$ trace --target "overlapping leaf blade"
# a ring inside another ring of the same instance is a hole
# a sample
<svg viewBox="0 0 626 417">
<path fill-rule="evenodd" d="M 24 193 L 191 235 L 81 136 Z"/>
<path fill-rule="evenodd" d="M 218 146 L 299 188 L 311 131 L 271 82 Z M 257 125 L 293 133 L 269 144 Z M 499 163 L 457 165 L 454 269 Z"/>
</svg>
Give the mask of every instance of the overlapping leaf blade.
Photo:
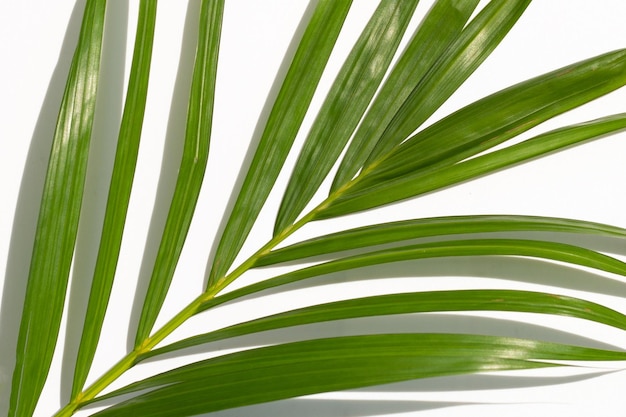
<svg viewBox="0 0 626 417">
<path fill-rule="evenodd" d="M 461 290 L 457 291 L 438 291 L 381 295 L 322 304 L 289 311 L 238 324 L 222 329 L 188 338 L 154 350 L 145 355 L 141 359 L 211 342 L 271 330 L 294 326 L 338 320 L 387 315 L 429 312 L 474 311 L 508 311 L 560 315 L 593 321 L 626 330 L 626 316 L 616 311 L 586 300 L 560 295 L 536 292 L 509 290 Z"/>
<path fill-rule="evenodd" d="M 398 177 L 434 163 L 444 161 L 451 163 L 467 158 L 516 136 L 549 119 L 604 95 L 626 84 L 626 50 L 618 50 L 573 64 L 517 84 L 495 93 L 469 105 L 445 118 L 407 140 L 376 163 L 376 167 L 372 167 L 367 174 L 367 179 L 362 184 L 369 182 L 373 183 Z"/>
<path fill-rule="evenodd" d="M 391 0 L 380 3 L 343 65 L 326 98 L 304 143 L 284 194 L 278 213 L 273 234 L 278 234 L 287 226 L 293 223 L 315 193 L 334 164 L 367 107 L 387 69 L 419 0 Z"/>
<path fill-rule="evenodd" d="M 208 287 L 213 287 L 227 272 L 249 233 L 282 167 L 299 129 L 322 73 L 339 33 L 351 4 L 351 0 L 320 0 L 304 33 L 273 107 L 240 191 L 218 245 L 209 278 Z"/>
<path fill-rule="evenodd" d="M 426 78 L 414 91 L 400 109 L 368 157 L 365 166 L 373 163 L 381 156 L 403 141 L 427 119 L 474 71 L 490 54 L 502 40 L 517 21 L 530 3 L 530 0 L 516 0 L 514 1 L 492 1 L 469 23 L 458 39 L 435 66 L 431 70 Z"/>
<path fill-rule="evenodd" d="M 224 0 L 209 1 L 203 0 L 201 7 L 199 22 L 199 35 L 188 109 L 184 148 L 174 193 L 144 303 L 135 339 L 136 346 L 141 344 L 150 333 L 168 291 L 193 215 L 205 172 L 208 156 L 211 132 L 218 54 L 224 5 Z"/>
<path fill-rule="evenodd" d="M 341 162 L 331 187 L 333 191 L 353 178 L 364 162 L 396 113 L 411 94 L 415 94 L 415 89 L 431 68 L 458 36 L 479 2 L 474 0 L 438 0 L 424 18 L 417 30 L 381 88 L 358 128 Z"/>
<path fill-rule="evenodd" d="M 626 114 L 622 113 L 595 120 L 554 130 L 500 150 L 457 163 L 449 159 L 457 159 L 456 155 L 399 177 L 388 181 L 379 179 L 370 181 L 366 179 L 363 183 L 355 183 L 355 187 L 337 198 L 323 210 L 316 214 L 316 218 L 320 219 L 363 210 L 433 191 L 487 174 L 526 161 L 560 150 L 572 145 L 622 131 L 626 128 Z M 483 147 L 481 143 L 472 148 L 472 153 Z"/>
<path fill-rule="evenodd" d="M 476 215 L 474 216 L 457 216 L 434 218 L 425 218 L 372 225 L 322 236 L 277 249 L 257 259 L 255 266 L 265 266 L 345 251 L 393 243 L 398 243 L 405 240 L 436 236 L 465 235 L 483 233 L 516 232 L 535 232 L 572 233 L 607 236 L 626 238 L 626 229 L 609 225 L 570 219 L 530 216 L 504 215 Z"/>
<path fill-rule="evenodd" d="M 136 163 L 145 109 L 156 16 L 157 0 L 141 0 L 139 8 L 139 14 L 133 59 L 124 111 L 120 128 L 117 150 L 109 190 L 109 195 L 103 223 L 102 235 L 91 288 L 76 364 L 72 389 L 72 397 L 79 393 L 85 382 L 96 350 L 110 295 L 118 259 Z"/>
<path fill-rule="evenodd" d="M 412 91 L 379 138 L 374 138 L 368 148 L 373 148 L 364 163 L 365 168 L 374 162 L 382 155 L 404 140 L 424 122 L 474 71 L 496 47 L 519 18 L 529 4 L 529 0 L 503 2 L 492 1 L 472 20 L 446 52 L 429 70 L 425 77 Z"/>
<path fill-rule="evenodd" d="M 202 303 L 199 312 L 223 303 L 265 290 L 328 274 L 392 262 L 447 257 L 475 257 L 480 256 L 527 257 L 557 261 L 592 268 L 611 273 L 626 276 L 626 263 L 614 258 L 592 250 L 562 243 L 535 240 L 517 239 L 473 239 L 468 240 L 455 240 L 408 245 L 351 256 L 315 265 L 291 272 L 234 290 Z"/>
<path fill-rule="evenodd" d="M 31 416 L 46 379 L 56 344 L 62 315 L 78 225 L 90 142 L 94 116 L 100 64 L 106 3 L 104 0 L 91 0 L 86 3 L 78 44 L 72 62 L 55 131 L 39 214 L 18 340 L 9 411 L 9 416 Z"/>
<path fill-rule="evenodd" d="M 414 244 L 402 241 L 428 236 L 511 231 L 551 231 L 626 237 L 624 229 L 583 221 L 523 216 L 483 216 L 422 219 L 371 226 L 337 233 L 269 252 L 301 224 L 291 226 L 336 160 L 367 106 L 384 70 L 360 79 L 363 61 L 388 61 L 399 38 L 388 38 L 375 46 L 358 44 L 339 77 L 306 145 L 278 216 L 274 237 L 231 275 L 226 275 L 244 242 L 275 181 L 295 137 L 349 7 L 351 0 L 320 0 L 281 89 L 219 245 L 206 291 L 147 341 L 165 297 L 193 214 L 208 154 L 219 32 L 224 1 L 203 0 L 200 37 L 188 116 L 185 148 L 177 185 L 137 333 L 135 350 L 81 394 L 95 349 L 119 250 L 125 208 L 107 225 L 102 244 L 102 274 L 96 271 L 73 388 L 73 401 L 58 414 L 66 417 L 88 402 L 111 381 L 143 358 L 207 342 L 296 325 L 377 315 L 440 311 L 494 310 L 565 315 L 626 329 L 625 315 L 594 303 L 560 295 L 506 290 L 475 290 L 394 294 L 315 305 L 235 325 L 151 351 L 163 338 L 195 313 L 250 294 L 331 273 L 393 262 L 440 257 L 469 256 L 531 257 L 589 267 L 626 277 L 626 263 L 599 252 L 561 243 L 516 239 L 476 239 Z M 584 141 L 625 129 L 626 113 L 546 133 L 505 149 L 471 159 L 467 159 L 547 119 L 626 84 L 626 50 L 617 51 L 514 86 L 466 107 L 404 142 L 474 71 L 514 24 L 531 0 L 492 1 L 461 31 L 477 0 L 438 0 L 383 87 L 357 132 L 332 185 L 330 198 L 306 217 L 306 221 L 338 216 L 433 191 Z M 195 363 L 135 383 L 100 398 L 150 390 L 101 412 L 100 416 L 186 416 L 303 395 L 441 375 L 554 366 L 549 360 L 626 360 L 626 352 L 612 351 L 493 336 L 442 334 L 387 334 L 312 340 L 245 351 Z M 30 415 L 43 384 L 56 339 L 76 231 L 99 58 L 104 1 L 88 0 L 81 41 L 71 70 L 46 183 L 37 239 L 47 254 L 40 256 L 36 245 L 19 341 L 10 416 Z M 349 250 L 362 249 L 360 254 L 315 265 L 216 296 L 230 282 L 250 268 Z M 361 39 L 405 25 L 417 0 L 381 2 L 379 26 L 368 26 Z M 126 206 L 137 144 L 130 139 L 127 159 L 118 184 L 114 176 L 111 188 L 123 191 L 125 202 L 108 204 Z M 138 140 L 143 110 L 137 109 L 128 123 L 129 134 Z M 137 106 L 144 107 L 148 68 L 138 89 Z M 386 29 L 382 16 L 397 13 Z M 380 244 L 404 245 L 375 251 Z M 156 4 L 156 0 L 142 0 L 142 7 Z M 138 48 L 149 55 L 150 47 L 145 44 Z"/>
<path fill-rule="evenodd" d="M 605 350 L 529 340 L 489 336 L 450 334 L 385 334 L 331 338 L 298 342 L 244 351 L 199 362 L 152 377 L 120 390 L 117 394 L 150 388 L 154 389 L 100 412 L 95 416 L 189 416 L 208 412 L 322 392 L 342 390 L 428 377 L 478 372 L 539 368 L 558 365 L 546 361 L 555 360 L 626 360 L 626 352 Z"/>
</svg>

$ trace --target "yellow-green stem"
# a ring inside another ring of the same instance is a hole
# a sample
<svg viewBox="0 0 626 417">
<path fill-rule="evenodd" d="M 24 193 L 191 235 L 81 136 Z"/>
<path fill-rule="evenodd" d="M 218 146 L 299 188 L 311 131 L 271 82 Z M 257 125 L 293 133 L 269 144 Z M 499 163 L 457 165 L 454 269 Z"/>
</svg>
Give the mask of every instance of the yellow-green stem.
<svg viewBox="0 0 626 417">
<path fill-rule="evenodd" d="M 198 297 L 176 315 L 155 333 L 151 336 L 144 340 L 144 342 L 135 349 L 129 353 L 92 384 L 80 393 L 70 402 L 55 415 L 55 417 L 70 417 L 83 404 L 91 400 L 126 371 L 136 364 L 140 356 L 149 351 L 164 339 L 189 318 L 193 316 L 196 312 L 206 294 L 204 294 L 200 297 Z"/>
<path fill-rule="evenodd" d="M 358 177 L 334 192 L 318 206 L 293 224 L 287 227 L 231 272 L 218 281 L 215 286 L 210 288 L 194 300 L 152 335 L 144 340 L 138 347 L 129 353 L 92 384 L 70 401 L 65 407 L 58 411 L 55 417 L 71 417 L 79 407 L 93 399 L 120 376 L 141 360 L 141 356 L 148 352 L 169 335 L 187 320 L 197 313 L 200 306 L 214 297 L 236 279 L 249 269 L 253 267 L 257 260 L 268 253 L 284 240 L 309 222 L 335 199 L 358 181 Z"/>
<path fill-rule="evenodd" d="M 305 216 L 295 223 L 287 227 L 273 238 L 234 270 L 216 282 L 215 286 L 210 289 L 216 294 L 220 292 L 236 279 L 249 269 L 254 266 L 258 259 L 270 252 L 275 247 L 284 240 L 311 220 L 316 212 L 314 209 Z M 207 301 L 213 297 L 208 297 L 205 301 Z"/>
</svg>

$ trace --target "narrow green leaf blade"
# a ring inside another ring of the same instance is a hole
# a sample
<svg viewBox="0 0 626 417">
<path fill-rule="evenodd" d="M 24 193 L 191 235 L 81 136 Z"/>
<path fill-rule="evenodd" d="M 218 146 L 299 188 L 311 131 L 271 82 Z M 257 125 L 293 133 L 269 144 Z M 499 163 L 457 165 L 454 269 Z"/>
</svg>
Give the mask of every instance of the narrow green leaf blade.
<svg viewBox="0 0 626 417">
<path fill-rule="evenodd" d="M 298 342 L 249 350 L 199 362 L 152 377 L 119 391 L 132 392 L 140 389 L 157 388 L 99 412 L 96 416 L 133 417 L 139 415 L 146 417 L 171 416 L 188 416 L 231 408 L 323 392 L 343 390 L 430 377 L 479 372 L 537 368 L 562 365 L 545 361 L 556 360 L 614 361 L 626 359 L 626 352 L 597 349 L 530 340 L 489 336 L 453 334 L 385 334 L 331 338 Z"/>
<path fill-rule="evenodd" d="M 194 67 L 188 110 L 184 148 L 174 193 L 144 303 L 136 335 L 135 344 L 140 345 L 149 334 L 155 322 L 168 290 L 185 240 L 188 232 L 202 184 L 208 158 L 212 121 L 218 55 L 224 5 L 224 0 L 204 0 L 201 5 L 198 43 Z"/>
<path fill-rule="evenodd" d="M 274 230 L 275 235 L 293 223 L 320 186 L 348 141 L 376 91 L 387 69 L 417 5 L 418 0 L 391 0 L 380 3 L 345 61 L 328 94 L 304 143 L 282 200 L 278 213 Z"/>
<path fill-rule="evenodd" d="M 242 323 L 208 333 L 191 337 L 154 350 L 143 356 L 138 360 L 202 344 L 265 331 L 322 322 L 375 316 L 431 312 L 472 311 L 504 311 L 549 314 L 579 318 L 605 324 L 626 331 L 626 316 L 612 309 L 581 299 L 560 295 L 535 292 L 511 290 L 460 290 L 456 291 L 438 291 L 382 295 L 328 303 L 289 311 Z"/>
<path fill-rule="evenodd" d="M 462 160 L 503 142 L 549 119 L 626 85 L 626 50 L 618 50 L 576 63 L 522 82 L 493 94 L 467 106 L 445 118 L 409 139 L 396 148 L 369 170 L 363 183 L 375 183 L 383 179 L 397 178 L 405 174 L 435 163 L 446 161 L 452 163 Z"/>
<path fill-rule="evenodd" d="M 219 242 L 208 281 L 208 287 L 213 287 L 224 277 L 249 233 L 282 167 L 302 122 L 322 73 L 342 26 L 351 4 L 351 0 L 321 0 L 317 5 L 305 31 L 275 102 L 238 196 Z"/>
<path fill-rule="evenodd" d="M 551 260 L 588 267 L 615 274 L 626 276 L 626 263 L 614 258 L 592 250 L 563 243 L 534 240 L 518 239 L 475 239 L 471 240 L 457 240 L 410 245 L 377 251 L 343 258 L 319 264 L 291 272 L 234 290 L 219 296 L 202 304 L 199 312 L 220 304 L 261 291 L 328 274 L 376 265 L 394 262 L 445 257 L 458 257 L 479 256 L 526 257 Z"/>
<path fill-rule="evenodd" d="M 626 112 L 554 130 L 527 140 L 515 145 L 458 163 L 448 160 L 441 161 L 425 168 L 391 181 L 381 181 L 370 186 L 358 184 L 346 194 L 339 197 L 324 210 L 318 213 L 318 219 L 330 217 L 370 208 L 433 191 L 503 169 L 525 161 L 531 160 L 588 140 L 601 138 L 607 135 L 622 131 L 626 128 Z M 474 146 L 482 148 L 482 144 Z"/>
<path fill-rule="evenodd" d="M 531 0 L 517 0 L 513 1 L 492 1 L 473 19 L 463 31 L 455 43 L 447 50 L 445 55 L 431 70 L 422 82 L 417 86 L 397 113 L 372 151 L 365 163 L 366 167 L 400 143 L 404 140 L 424 122 L 478 67 L 498 45 L 517 21 L 529 4 Z"/>
<path fill-rule="evenodd" d="M 102 230 L 102 234 L 80 343 L 75 368 L 71 397 L 75 397 L 81 390 L 85 382 L 94 357 L 108 303 L 117 264 L 135 169 L 145 109 L 156 17 L 157 0 L 141 0 L 139 8 L 139 13 L 133 58 L 125 106 L 120 129 L 118 143 Z"/>
<path fill-rule="evenodd" d="M 361 167 L 398 110 L 435 63 L 458 36 L 477 5 L 478 0 L 437 0 L 426 15 L 374 100 L 357 130 L 341 162 L 332 184 L 331 191 L 335 190 L 353 178 Z"/>
<path fill-rule="evenodd" d="M 59 331 L 78 226 L 96 99 L 104 25 L 106 0 L 90 0 L 86 4 L 77 47 L 72 61 L 53 140 L 40 209 L 17 345 L 9 409 L 9 416 L 31 416 L 33 412 L 47 377 Z"/>
<path fill-rule="evenodd" d="M 479 215 L 475 216 L 459 216 L 417 219 L 365 226 L 311 239 L 272 251 L 258 259 L 254 266 L 264 266 L 322 255 L 413 239 L 438 236 L 500 232 L 537 232 L 572 233 L 607 236 L 626 238 L 626 229 L 598 223 L 571 219 L 531 216 L 505 215 Z"/>
</svg>

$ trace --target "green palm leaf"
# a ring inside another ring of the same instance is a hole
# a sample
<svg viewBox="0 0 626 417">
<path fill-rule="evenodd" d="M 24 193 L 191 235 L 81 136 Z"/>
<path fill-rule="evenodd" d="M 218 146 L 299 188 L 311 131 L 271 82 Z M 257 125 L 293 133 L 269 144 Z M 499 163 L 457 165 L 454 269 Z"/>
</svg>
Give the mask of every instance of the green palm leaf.
<svg viewBox="0 0 626 417">
<path fill-rule="evenodd" d="M 13 374 L 9 416 L 28 416 L 32 415 L 48 374 L 60 326 L 79 220 L 95 106 L 99 72 L 106 2 L 102 0 L 89 0 L 86 5 L 78 44 L 73 58 L 54 136 L 41 204 L 17 346 L 16 364 Z"/>
<path fill-rule="evenodd" d="M 212 199 L 215 181 L 202 190 L 212 131 L 216 84 L 229 68 L 218 67 L 223 16 L 230 18 L 225 0 L 203 0 L 200 5 L 199 29 L 187 115 L 184 147 L 175 189 L 139 319 L 133 347 L 106 371 L 87 383 L 97 367 L 93 359 L 109 340 L 101 334 L 110 312 L 113 279 L 117 269 L 142 130 L 155 29 L 157 0 L 140 0 L 133 62 L 100 243 L 69 400 L 55 416 L 69 417 L 87 405 L 106 400 L 109 407 L 94 413 L 99 416 L 188 416 L 300 396 L 445 375 L 564 366 L 563 361 L 626 361 L 626 352 L 493 335 L 432 333 L 371 334 L 272 344 L 217 356 L 171 369 L 157 360 L 160 373 L 120 380 L 135 365 L 147 359 L 212 342 L 328 321 L 439 312 L 525 313 L 569 317 L 580 323 L 593 322 L 619 334 L 626 329 L 626 316 L 622 311 L 576 296 L 516 289 L 474 289 L 410 292 L 393 287 L 367 297 L 332 293 L 332 303 L 306 297 L 270 316 L 247 297 L 291 290 L 298 281 L 305 294 L 315 294 L 317 278 L 348 271 L 356 277 L 368 267 L 408 261 L 418 277 L 426 276 L 421 259 L 492 258 L 504 263 L 523 257 L 560 265 L 565 278 L 579 268 L 591 268 L 615 279 L 615 289 L 625 286 L 626 264 L 619 249 L 610 256 L 592 245 L 560 243 L 559 233 L 607 237 L 620 244 L 626 237 L 625 228 L 591 221 L 528 215 L 472 215 L 419 218 L 392 222 L 378 218 L 354 229 L 344 225 L 319 232 L 317 225 L 339 225 L 337 217 L 424 195 L 626 129 L 625 112 L 518 138 L 523 133 L 555 117 L 626 85 L 626 49 L 615 50 L 524 81 L 478 100 L 434 122 L 428 121 L 500 44 L 528 7 L 531 0 L 432 0 L 430 10 L 418 8 L 418 0 L 381 0 L 367 17 L 325 98 L 314 115 L 326 68 L 340 52 L 335 43 L 363 5 L 349 0 L 322 0 L 311 3 L 282 82 L 247 167 L 243 167 L 241 187 L 232 194 L 233 206 L 218 234 L 205 288 L 198 289 L 194 299 L 157 328 L 157 318 L 169 314 L 162 306 L 176 295 L 170 288 L 201 192 Z M 9 416 L 32 416 L 51 367 L 63 314 L 65 301 L 79 219 L 95 103 L 104 25 L 105 0 L 87 0 L 80 36 L 59 115 L 41 205 L 19 335 L 10 402 Z M 241 249 L 251 241 L 266 209 L 276 209 L 274 230 L 247 259 Z M 294 154 L 292 145 L 305 139 L 291 173 L 283 168 Z M 208 327 L 181 335 L 190 319 L 207 322 Z M 283 186 L 283 179 L 289 179 L 276 207 L 269 207 L 268 197 Z M 251 318 L 244 321 L 229 312 L 240 305 Z M 254 59 L 241 54 L 251 77 L 255 77 Z M 211 249 L 207 246 L 196 253 L 203 259 Z M 313 238 L 297 238 L 307 227 Z M 236 102 L 248 102 L 248 90 Z M 70 389 L 64 375 L 61 390 Z M 238 31 L 254 37 L 245 26 Z M 418 24 L 413 13 L 425 16 Z"/>
<path fill-rule="evenodd" d="M 352 299 L 313 306 L 281 313 L 242 323 L 208 333 L 191 337 L 154 350 L 139 359 L 139 360 L 202 344 L 264 331 L 321 322 L 384 315 L 452 311 L 510 311 L 549 314 L 566 316 L 593 321 L 626 330 L 626 316 L 618 312 L 588 301 L 560 295 L 512 290 L 460 290 L 394 294 Z"/>
<path fill-rule="evenodd" d="M 145 109 L 156 16 L 157 0 L 144 0 L 140 4 L 136 41 L 127 97 L 118 140 L 118 148 L 110 185 L 108 202 L 102 229 L 103 231 L 83 328 L 83 333 L 77 357 L 72 390 L 72 397 L 78 394 L 84 385 L 95 354 L 113 283 L 130 196 L 136 163 Z"/>
<path fill-rule="evenodd" d="M 240 352 L 196 363 L 164 373 L 134 384 L 115 393 L 120 394 L 150 388 L 154 389 L 96 414 L 98 416 L 188 416 L 235 407 L 323 392 L 349 389 L 421 378 L 477 372 L 528 369 L 555 366 L 550 360 L 626 360 L 626 353 L 520 339 L 486 336 L 450 334 L 386 334 L 322 339 L 291 343 Z"/>
<path fill-rule="evenodd" d="M 424 19 L 381 88 L 362 121 L 341 162 L 332 185 L 333 191 L 350 180 L 357 172 L 397 112 L 409 96 L 416 93 L 418 85 L 429 71 L 458 37 L 478 3 L 477 1 L 437 0 Z"/>
<path fill-rule="evenodd" d="M 401 39 L 417 4 L 417 0 L 397 0 L 380 3 L 343 66 L 330 91 L 303 146 L 278 212 L 274 233 L 277 234 L 293 222 L 313 196 L 334 164 L 337 158 L 350 137 L 381 81 Z"/>
<path fill-rule="evenodd" d="M 268 119 L 265 128 L 235 204 L 219 243 L 209 278 L 209 287 L 215 286 L 228 270 L 250 231 L 280 171 L 298 131 L 314 92 L 351 4 L 351 0 L 322 0 L 318 4 L 304 33 Z"/>
<path fill-rule="evenodd" d="M 510 87 L 469 105 L 414 136 L 376 163 L 376 167 L 368 168 L 368 179 L 394 178 L 438 161 L 456 162 L 490 148 L 529 129 L 550 118 L 588 102 L 625 85 L 626 81 L 626 50 L 618 50 L 568 66 Z"/>
<path fill-rule="evenodd" d="M 626 114 L 618 114 L 576 125 L 562 128 L 543 134 L 507 148 L 454 164 L 450 159 L 461 158 L 457 154 L 418 169 L 414 172 L 389 180 L 369 180 L 366 176 L 363 182 L 355 181 L 354 188 L 339 196 L 316 215 L 315 218 L 321 219 L 363 210 L 433 191 L 487 174 L 555 151 L 585 141 L 621 131 L 626 127 Z M 476 153 L 486 146 L 483 142 L 479 144 L 466 153 Z"/>
<path fill-rule="evenodd" d="M 174 193 L 145 299 L 134 343 L 139 346 L 149 334 L 167 294 L 193 215 L 207 164 L 211 132 L 218 52 L 224 6 L 224 0 L 212 1 L 204 0 L 201 7 L 199 37 L 189 102 L 184 148 Z"/>
<path fill-rule="evenodd" d="M 318 237 L 274 250 L 256 260 L 255 267 L 265 266 L 329 254 L 425 237 L 510 232 L 535 232 L 572 233 L 607 236 L 626 238 L 626 230 L 613 226 L 577 220 L 531 216 L 497 215 L 478 215 L 476 216 L 459 216 L 417 219 L 367 226 Z"/>
<path fill-rule="evenodd" d="M 291 272 L 234 290 L 204 302 L 199 306 L 198 311 L 202 311 L 223 303 L 254 293 L 308 279 L 332 273 L 400 261 L 448 257 L 487 256 L 519 256 L 558 261 L 592 268 L 611 273 L 626 276 L 626 263 L 614 258 L 595 251 L 567 244 L 554 242 L 516 239 L 475 239 L 471 240 L 456 240 L 410 245 L 376 251 L 335 260 L 312 266 Z"/>
<path fill-rule="evenodd" d="M 415 88 L 394 116 L 392 120 L 374 146 L 366 161 L 365 166 L 369 165 L 405 139 L 415 130 L 460 86 L 489 55 L 506 35 L 522 14 L 530 2 L 529 0 L 504 1 L 492 1 L 471 21 L 452 45 L 447 49 L 445 53 L 429 70 L 425 77 Z"/>
</svg>

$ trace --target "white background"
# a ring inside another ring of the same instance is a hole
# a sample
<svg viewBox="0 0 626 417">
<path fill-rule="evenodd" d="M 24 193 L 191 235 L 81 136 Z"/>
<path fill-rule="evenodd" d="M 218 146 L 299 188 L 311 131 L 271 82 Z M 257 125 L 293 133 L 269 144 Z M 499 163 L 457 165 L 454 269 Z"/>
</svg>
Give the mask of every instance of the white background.
<svg viewBox="0 0 626 417">
<path fill-rule="evenodd" d="M 3 273 L 0 349 L 0 415 L 6 411 L 19 318 L 43 177 L 55 120 L 81 17 L 83 1 L 61 0 L 0 2 L 0 196 L 0 269 Z M 258 136 L 259 115 L 267 115 L 266 95 L 276 94 L 272 84 L 308 2 L 289 0 L 228 0 L 226 6 L 210 161 L 192 228 L 161 318 L 160 325 L 201 291 L 215 235 L 251 139 Z M 180 1 L 160 1 L 148 104 L 136 179 L 109 317 L 90 380 L 98 376 L 127 351 L 127 327 L 137 322 L 136 288 L 144 291 L 175 179 L 181 144 L 199 1 L 192 1 L 188 8 Z M 487 375 L 438 378 L 345 393 L 314 396 L 213 414 L 220 416 L 379 416 L 395 414 L 433 416 L 623 415 L 626 373 L 561 369 L 522 374 L 523 378 Z M 295 238 L 374 221 L 453 214 L 498 213 L 551 215 L 597 221 L 626 227 L 625 167 L 626 134 L 621 134 L 404 204 L 303 229 Z M 485 259 L 411 263 L 337 275 L 314 288 L 251 301 L 243 308 L 236 305 L 190 321 L 175 334 L 179 337 L 257 315 L 323 300 L 382 292 L 448 288 L 517 288 L 556 291 L 598 301 L 625 313 L 626 292 L 613 277 L 527 260 L 500 261 Z M 600 53 L 626 47 L 626 3 L 620 0 L 536 0 L 499 48 L 435 117 L 440 117 L 463 104 L 515 82 Z M 130 63 L 138 1 L 110 0 L 100 98 L 73 275 L 88 279 L 93 266 L 125 86 Z M 624 333 L 581 321 L 512 314 L 492 315 L 476 314 L 465 318 L 443 315 L 348 322 L 295 330 L 295 337 L 354 333 L 361 331 L 469 331 L 584 343 L 577 335 L 626 348 Z M 50 416 L 68 396 L 72 368 L 60 361 L 74 356 L 88 286 L 74 279 L 55 360 L 36 416 Z M 347 51 L 376 4 L 373 0 L 356 0 L 312 108 L 318 106 Z M 541 130 L 626 110 L 626 90 L 622 90 L 548 123 Z M 249 253 L 268 239 L 277 202 L 288 176 L 282 176 L 244 251 Z M 207 354 L 190 355 L 142 365 L 125 376 L 120 384 L 156 369 L 163 369 Z M 625 256 L 626 246 L 615 240 L 562 238 Z M 222 353 L 234 348 L 267 342 L 263 337 L 218 346 Z M 419 6 L 413 28 L 432 2 L 424 0 Z M 541 326 L 553 326 L 571 334 L 550 332 Z M 281 332 L 280 340 L 292 340 L 290 333 Z M 373 278 L 393 276 L 383 281 Z"/>
</svg>

